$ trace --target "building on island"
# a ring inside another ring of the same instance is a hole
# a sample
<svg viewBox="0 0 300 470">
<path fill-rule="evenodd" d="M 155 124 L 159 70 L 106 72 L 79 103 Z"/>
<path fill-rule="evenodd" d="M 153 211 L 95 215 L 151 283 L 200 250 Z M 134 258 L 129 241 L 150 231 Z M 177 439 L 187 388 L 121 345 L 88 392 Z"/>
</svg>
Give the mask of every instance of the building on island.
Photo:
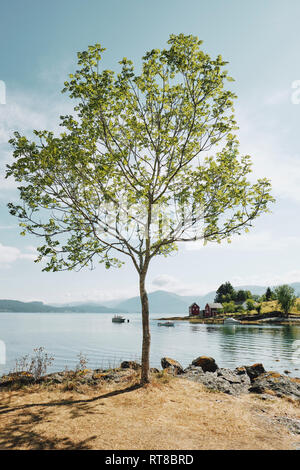
<svg viewBox="0 0 300 470">
<path fill-rule="evenodd" d="M 210 318 L 216 316 L 223 307 L 223 305 L 219 303 L 207 303 L 204 310 L 201 310 L 198 304 L 194 303 L 193 304 L 189 306 L 189 316 L 197 316 L 203 318 Z"/>
<path fill-rule="evenodd" d="M 198 315 L 200 315 L 200 308 L 198 304 L 194 303 L 189 307 L 189 316 Z"/>
<path fill-rule="evenodd" d="M 207 303 L 205 307 L 204 313 L 204 317 L 207 318 L 216 316 L 218 314 L 219 310 L 223 308 L 223 305 L 220 303 Z"/>
</svg>

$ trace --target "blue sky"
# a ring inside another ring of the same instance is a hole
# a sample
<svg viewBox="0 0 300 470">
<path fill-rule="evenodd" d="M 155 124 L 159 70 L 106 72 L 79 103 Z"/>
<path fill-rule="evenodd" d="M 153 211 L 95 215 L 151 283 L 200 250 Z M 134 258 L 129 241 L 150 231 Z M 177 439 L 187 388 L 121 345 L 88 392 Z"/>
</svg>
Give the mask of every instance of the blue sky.
<svg viewBox="0 0 300 470">
<path fill-rule="evenodd" d="M 92 272 L 87 270 L 76 273 L 42 273 L 40 265 L 32 263 L 37 240 L 31 236 L 20 237 L 17 220 L 9 215 L 6 206 L 8 202 L 18 198 L 14 183 L 3 178 L 5 166 L 12 157 L 7 141 L 15 129 L 29 136 L 33 129 L 58 129 L 59 115 L 70 113 L 72 106 L 67 97 L 60 93 L 64 81 L 76 66 L 76 52 L 86 49 L 88 45 L 99 42 L 107 49 L 104 59 L 104 66 L 115 70 L 119 60 L 125 56 L 132 59 L 137 65 L 146 50 L 165 47 L 170 33 L 194 34 L 203 40 L 203 49 L 213 56 L 220 54 L 229 62 L 227 69 L 235 79 L 233 86 L 238 98 L 235 106 L 242 152 L 252 155 L 254 167 L 253 177 L 266 176 L 271 179 L 276 203 L 272 208 L 272 213 L 261 217 L 250 233 L 238 238 L 230 245 L 223 244 L 219 246 L 182 245 L 178 254 L 162 260 L 155 260 L 150 269 L 148 280 L 148 290 L 164 289 L 184 294 L 204 293 L 219 286 L 221 282 L 229 280 L 236 285 L 251 284 L 273 284 L 300 281 L 300 218 L 300 161 L 299 138 L 300 104 L 293 103 L 293 82 L 300 79 L 299 38 L 300 1 L 255 0 L 251 2 L 236 0 L 188 0 L 184 2 L 177 0 L 152 1 L 136 0 L 67 0 L 44 2 L 37 0 L 13 0 L 1 4 L 0 16 L 0 78 L 6 85 L 6 104 L 0 104 L 0 298 L 13 298 L 23 300 L 42 300 L 47 302 L 79 300 L 106 300 L 138 294 L 137 274 L 130 264 L 118 270 L 107 271 L 101 264 Z"/>
</svg>

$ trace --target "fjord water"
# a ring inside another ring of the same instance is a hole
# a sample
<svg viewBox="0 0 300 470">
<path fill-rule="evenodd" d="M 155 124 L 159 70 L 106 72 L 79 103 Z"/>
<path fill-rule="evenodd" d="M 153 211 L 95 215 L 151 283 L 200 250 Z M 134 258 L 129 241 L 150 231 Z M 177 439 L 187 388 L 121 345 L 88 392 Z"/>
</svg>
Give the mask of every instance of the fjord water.
<svg viewBox="0 0 300 470">
<path fill-rule="evenodd" d="M 33 348 L 42 346 L 55 359 L 48 372 L 62 370 L 67 366 L 70 370 L 78 364 L 78 356 L 80 352 L 88 358 L 87 368 L 101 368 L 118 366 L 121 360 L 139 360 L 142 339 L 141 314 L 125 314 L 126 322 L 122 324 L 112 323 L 112 314 L 62 313 L 4 313 L 0 314 L 0 339 L 6 343 L 6 365 L 0 365 L 0 375 L 13 370 L 16 359 L 32 352 Z M 266 369 L 282 372 L 289 370 L 293 376 L 300 376 L 300 354 L 295 353 L 295 341 L 300 340 L 300 326 L 258 325 L 218 325 L 192 324 L 188 322 L 175 322 L 175 327 L 158 326 L 157 318 L 164 315 L 152 314 L 150 319 L 152 339 L 151 352 L 151 367 L 160 367 L 160 357 L 167 356 L 176 359 L 185 367 L 195 358 L 201 355 L 206 355 L 214 357 L 219 366 L 233 368 L 262 361 Z"/>
</svg>

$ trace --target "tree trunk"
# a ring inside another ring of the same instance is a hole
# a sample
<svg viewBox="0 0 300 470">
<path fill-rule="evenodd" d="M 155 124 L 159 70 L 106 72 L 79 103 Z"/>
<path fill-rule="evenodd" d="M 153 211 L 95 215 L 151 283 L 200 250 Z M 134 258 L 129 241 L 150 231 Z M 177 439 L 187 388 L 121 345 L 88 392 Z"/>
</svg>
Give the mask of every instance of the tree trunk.
<svg viewBox="0 0 300 470">
<path fill-rule="evenodd" d="M 142 352 L 142 360 L 141 367 L 142 365 L 141 374 L 141 384 L 149 383 L 150 356 L 150 343 L 151 335 L 150 337 L 149 316 L 149 306 L 147 293 L 145 289 L 145 283 L 146 273 L 140 273 L 140 295 L 142 311 L 142 325 L 143 329 Z"/>
</svg>

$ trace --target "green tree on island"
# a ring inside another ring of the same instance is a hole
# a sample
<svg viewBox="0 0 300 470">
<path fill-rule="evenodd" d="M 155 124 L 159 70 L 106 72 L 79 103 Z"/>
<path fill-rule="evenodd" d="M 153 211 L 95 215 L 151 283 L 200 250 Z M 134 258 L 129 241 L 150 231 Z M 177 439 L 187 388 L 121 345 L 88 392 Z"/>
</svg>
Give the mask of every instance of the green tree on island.
<svg viewBox="0 0 300 470">
<path fill-rule="evenodd" d="M 274 289 L 274 292 L 276 296 L 277 301 L 279 305 L 283 311 L 284 315 L 287 316 L 291 308 L 295 305 L 297 297 L 295 295 L 295 290 L 291 287 L 287 285 L 281 285 Z"/>
<path fill-rule="evenodd" d="M 248 297 L 247 298 L 247 294 L 246 291 L 242 290 L 238 290 L 236 293 L 236 301 L 238 302 L 242 302 L 246 301 Z"/>
<path fill-rule="evenodd" d="M 260 314 L 262 309 L 262 305 L 260 304 L 256 304 L 255 307 L 254 307 L 258 314 Z"/>
<path fill-rule="evenodd" d="M 264 295 L 266 301 L 268 301 L 273 300 L 274 296 L 274 294 L 270 288 L 271 287 L 268 287 L 265 294 Z"/>
<path fill-rule="evenodd" d="M 220 303 L 225 302 L 229 302 L 236 299 L 236 293 L 233 287 L 230 282 L 226 282 L 226 283 L 219 285 L 221 286 L 217 289 L 215 298 L 215 302 Z"/>
<path fill-rule="evenodd" d="M 252 299 L 248 298 L 246 302 L 247 311 L 250 311 L 248 312 L 252 311 L 255 307 L 255 303 Z"/>
<path fill-rule="evenodd" d="M 37 261 L 46 261 L 43 271 L 71 270 L 94 266 L 95 261 L 103 262 L 106 268 L 119 267 L 127 258 L 131 260 L 138 274 L 143 327 L 141 384 L 149 382 L 149 362 L 150 340 L 148 297 L 145 284 L 150 262 L 157 256 L 166 256 L 178 249 L 178 243 L 200 240 L 204 243 L 230 241 L 231 236 L 248 230 L 253 220 L 268 210 L 268 203 L 272 200 L 269 181 L 263 177 L 253 184 L 246 178 L 251 170 L 250 156 L 240 156 L 238 141 L 234 133 L 237 128 L 234 116 L 233 103 L 235 94 L 224 86 L 232 80 L 224 68 L 226 63 L 220 55 L 213 59 L 200 49 L 202 41 L 191 35 L 170 35 L 168 49 L 154 49 L 144 55 L 140 73 L 136 73 L 130 60 L 122 58 L 118 74 L 110 70 L 101 70 L 101 57 L 104 49 L 97 44 L 78 54 L 78 69 L 65 84 L 64 90 L 75 102 L 74 115 L 61 116 L 62 133 L 57 136 L 47 130 L 35 131 L 33 141 L 17 133 L 10 141 L 14 149 L 14 162 L 8 166 L 7 176 L 12 176 L 19 183 L 20 203 L 9 203 L 10 213 L 20 219 L 23 234 L 28 232 L 42 239 Z"/>
</svg>

